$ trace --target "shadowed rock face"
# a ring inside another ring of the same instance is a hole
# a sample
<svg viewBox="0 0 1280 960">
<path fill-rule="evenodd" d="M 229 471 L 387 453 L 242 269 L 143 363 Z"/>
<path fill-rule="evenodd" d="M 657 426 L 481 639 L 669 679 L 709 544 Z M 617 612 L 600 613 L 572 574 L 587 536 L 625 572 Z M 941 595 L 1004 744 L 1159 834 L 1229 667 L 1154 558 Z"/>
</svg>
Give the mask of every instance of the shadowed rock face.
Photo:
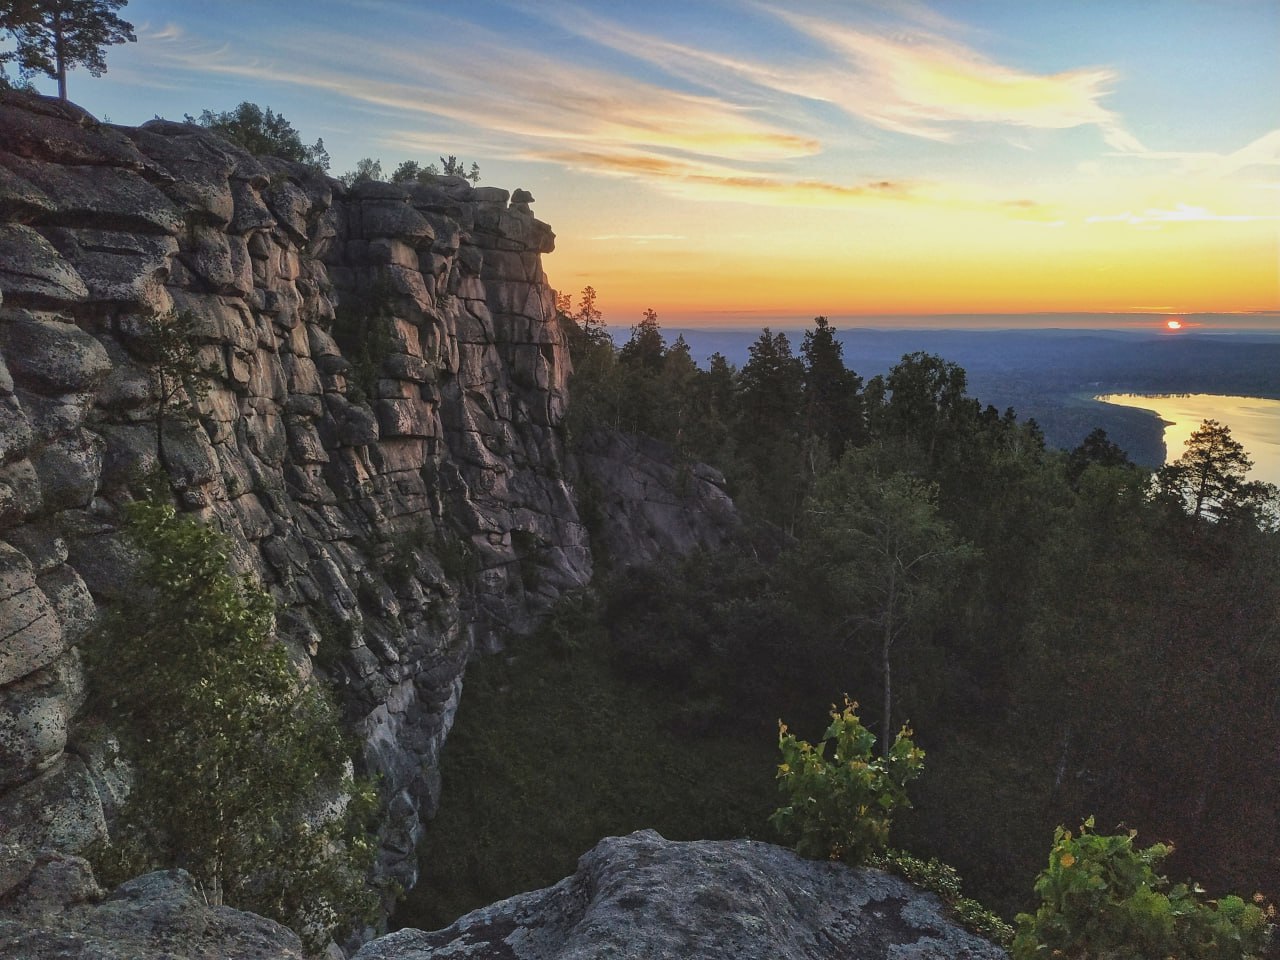
<svg viewBox="0 0 1280 960">
<path fill-rule="evenodd" d="M 518 896 L 466 915 L 444 930 L 430 933 L 406 929 L 366 944 L 354 960 L 599 960 L 622 957 L 650 960 L 793 960 L 1004 960 L 1006 953 L 944 919 L 940 900 L 884 872 L 802 859 L 781 847 L 750 841 L 670 843 L 651 830 L 604 840 L 581 859 L 575 874 L 552 887 Z"/>
<path fill-rule="evenodd" d="M 425 185 L 362 184 L 350 190 L 302 165 L 251 156 L 197 126 L 155 120 L 136 129 L 103 125 L 72 104 L 4 92 L 0 96 L 0 898 L 26 873 L 41 846 L 75 853 L 99 835 L 127 784 L 103 743 L 77 728 L 84 693 L 79 653 L 102 606 L 128 600 L 131 553 L 117 531 L 121 505 L 137 496 L 146 475 L 162 470 L 180 507 L 232 537 L 236 565 L 264 584 L 279 601 L 278 633 L 304 677 L 315 671 L 335 686 L 387 800 L 379 869 L 407 887 L 416 879 L 414 848 L 439 794 L 437 755 L 451 726 L 468 657 L 528 631 L 559 595 L 590 580 L 593 558 L 579 515 L 573 462 L 561 438 L 571 364 L 540 258 L 554 248 L 553 232 L 530 213 L 531 196 L 444 177 Z M 145 334 L 148 317 L 190 317 L 206 390 L 190 417 L 158 420 L 157 378 Z M 358 342 L 373 324 L 381 328 L 367 356 L 345 356 L 337 341 Z M 651 558 L 659 542 L 616 538 L 634 559 Z M 723 491 L 701 484 L 708 493 L 722 516 Z M 640 496 L 668 500 L 668 493 L 650 485 Z M 702 542 L 682 533 L 663 546 Z M 622 452 L 646 463 L 661 452 Z"/>
</svg>

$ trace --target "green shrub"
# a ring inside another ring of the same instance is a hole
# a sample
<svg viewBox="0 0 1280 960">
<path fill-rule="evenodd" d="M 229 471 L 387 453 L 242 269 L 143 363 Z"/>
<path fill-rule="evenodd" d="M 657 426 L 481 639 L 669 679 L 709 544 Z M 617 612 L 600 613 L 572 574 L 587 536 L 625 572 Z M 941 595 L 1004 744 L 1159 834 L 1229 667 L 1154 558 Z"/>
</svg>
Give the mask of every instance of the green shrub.
<svg viewBox="0 0 1280 960">
<path fill-rule="evenodd" d="M 223 534 L 177 515 L 171 505 L 143 501 L 128 505 L 126 530 L 142 560 L 131 599 L 112 608 L 86 650 L 94 711 L 114 726 L 136 781 L 108 843 L 93 851 L 96 872 L 110 884 L 151 868 L 184 867 L 194 876 L 212 905 L 228 904 L 270 916 L 292 927 L 317 950 L 334 934 L 368 922 L 379 901 L 367 881 L 376 850 L 368 824 L 379 803 L 372 785 L 352 779 L 348 759 L 355 746 L 342 732 L 334 703 L 318 685 L 299 681 L 282 645 L 273 638 L 274 603 L 265 589 L 227 570 L 231 545 Z"/>
<path fill-rule="evenodd" d="M 873 757 L 875 738 L 861 723 L 856 713 L 857 704 L 845 699 L 843 710 L 831 709 L 832 721 L 816 747 L 788 733 L 785 724 L 779 724 L 779 746 L 783 761 L 777 768 L 777 781 L 788 802 L 773 813 L 769 823 L 805 857 L 837 859 L 857 865 L 887 846 L 893 812 L 910 804 L 905 791 L 906 784 L 921 774 L 924 752 L 913 744 L 910 728 L 904 727 L 885 756 Z M 831 760 L 826 757 L 828 743 L 835 744 Z"/>
<path fill-rule="evenodd" d="M 1078 836 L 1058 826 L 1046 869 L 1038 877 L 1034 888 L 1043 901 L 1034 915 L 1018 914 L 1018 931 L 1011 950 L 1016 960 L 1048 956 L 1071 958 L 1105 957 L 1109 960 L 1142 960 L 1153 957 L 1181 960 L 1245 960 L 1261 956 L 1270 933 L 1267 913 L 1257 904 L 1247 904 L 1235 895 L 1216 900 L 1201 900 L 1201 889 L 1180 884 L 1172 886 L 1154 870 L 1173 848 L 1158 843 L 1144 849 L 1134 848 L 1135 831 L 1122 835 L 1095 835 L 1093 817 L 1083 822 Z"/>
</svg>

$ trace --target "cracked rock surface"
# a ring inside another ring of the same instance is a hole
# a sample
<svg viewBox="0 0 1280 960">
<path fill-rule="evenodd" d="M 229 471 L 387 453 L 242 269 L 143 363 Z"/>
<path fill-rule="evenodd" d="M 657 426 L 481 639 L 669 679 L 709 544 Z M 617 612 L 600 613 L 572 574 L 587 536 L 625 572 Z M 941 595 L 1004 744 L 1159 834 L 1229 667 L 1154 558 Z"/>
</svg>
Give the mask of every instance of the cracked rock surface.
<svg viewBox="0 0 1280 960">
<path fill-rule="evenodd" d="M 515 897 L 472 912 L 441 931 L 402 930 L 364 945 L 354 960 L 599 960 L 622 957 L 638 960 L 1006 960 L 1005 951 L 971 934 L 944 917 L 940 899 L 884 872 L 804 859 L 781 847 L 752 841 L 670 842 L 651 830 L 605 839 L 580 859 L 576 873 L 554 886 Z"/>
</svg>

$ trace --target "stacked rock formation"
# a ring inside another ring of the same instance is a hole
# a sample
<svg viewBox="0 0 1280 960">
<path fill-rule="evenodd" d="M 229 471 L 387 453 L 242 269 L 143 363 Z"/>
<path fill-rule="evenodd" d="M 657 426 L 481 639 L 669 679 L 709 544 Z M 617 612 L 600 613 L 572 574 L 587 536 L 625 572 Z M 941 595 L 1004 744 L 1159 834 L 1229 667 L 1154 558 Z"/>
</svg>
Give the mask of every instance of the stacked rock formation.
<svg viewBox="0 0 1280 960">
<path fill-rule="evenodd" d="M 528 630 L 563 591 L 588 583 L 593 564 L 562 429 L 570 370 L 566 341 L 541 264 L 555 237 L 530 211 L 531 196 L 441 176 L 427 185 L 341 184 L 299 164 L 251 156 L 197 126 L 155 120 L 136 129 L 103 125 L 72 104 L 5 92 L 0 95 L 0 897 L 25 880 L 41 847 L 74 854 L 99 835 L 128 782 L 109 762 L 103 734 L 89 735 L 75 724 L 84 689 L 79 654 L 102 607 L 126 599 L 132 562 L 118 528 L 121 508 L 151 478 L 162 475 L 182 508 L 231 536 L 239 566 L 269 588 L 279 603 L 278 629 L 304 675 L 315 669 L 336 686 L 387 800 L 380 864 L 383 875 L 412 885 L 415 844 L 439 794 L 437 755 L 453 720 L 468 656 Z M 189 325 L 203 387 L 186 417 L 163 403 L 164 369 L 155 355 L 155 321 Z M 679 493 L 691 516 L 711 509 L 698 536 L 650 537 L 636 549 L 639 560 L 660 545 L 716 542 L 733 516 L 723 491 L 707 473 Z M 628 508 L 616 514 L 623 525 L 646 511 Z M 599 460 L 605 475 L 632 467 Z"/>
</svg>

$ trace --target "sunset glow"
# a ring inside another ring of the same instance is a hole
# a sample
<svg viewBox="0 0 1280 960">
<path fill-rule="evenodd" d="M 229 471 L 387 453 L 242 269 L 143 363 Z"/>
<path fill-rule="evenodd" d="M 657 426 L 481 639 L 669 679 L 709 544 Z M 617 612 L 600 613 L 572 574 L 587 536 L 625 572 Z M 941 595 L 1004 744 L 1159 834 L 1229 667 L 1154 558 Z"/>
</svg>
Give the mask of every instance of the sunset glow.
<svg viewBox="0 0 1280 960">
<path fill-rule="evenodd" d="M 1275 69 L 1280 5 L 1262 0 L 1221 5 L 1169 0 L 1154 18 L 1137 4 L 966 4 L 797 2 L 616 4 L 599 2 L 425 4 L 396 0 L 315 0 L 304 8 L 297 4 L 132 0 L 127 10 L 139 41 L 113 50 L 105 77 L 73 76 L 71 97 L 112 122 L 135 123 L 254 101 L 284 113 L 308 142 L 323 136 L 337 175 L 365 156 L 379 158 L 387 175 L 405 158 L 429 162 L 444 153 L 480 162 L 484 185 L 529 189 L 559 239 L 544 265 L 554 286 L 574 293 L 591 283 L 610 322 L 624 328 L 652 306 L 667 323 L 741 323 L 757 316 L 1081 313 L 1138 314 L 1256 313 L 1280 311 L 1280 74 Z"/>
</svg>

